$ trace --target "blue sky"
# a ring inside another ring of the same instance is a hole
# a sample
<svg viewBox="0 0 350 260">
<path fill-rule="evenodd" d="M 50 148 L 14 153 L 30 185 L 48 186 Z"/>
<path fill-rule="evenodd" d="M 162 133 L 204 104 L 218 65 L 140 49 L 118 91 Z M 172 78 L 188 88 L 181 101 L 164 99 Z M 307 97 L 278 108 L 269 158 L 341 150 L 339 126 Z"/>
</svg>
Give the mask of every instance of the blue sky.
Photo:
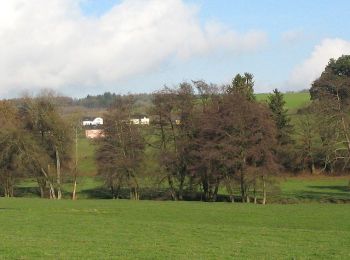
<svg viewBox="0 0 350 260">
<path fill-rule="evenodd" d="M 311 1 L 293 0 L 152 0 L 61 0 L 42 1 L 41 8 L 54 9 L 52 5 L 56 3 L 57 14 L 35 14 L 40 18 L 40 24 L 50 24 L 53 29 L 49 31 L 41 28 L 35 41 L 21 46 L 22 56 L 33 58 L 32 66 L 42 65 L 36 69 L 20 68 L 15 67 L 2 75 L 0 71 L 0 93 L 7 97 L 30 81 L 26 89 L 35 90 L 46 86 L 68 95 L 81 96 L 111 91 L 119 93 L 136 92 L 151 92 L 165 85 L 175 85 L 181 82 L 201 79 L 218 84 L 228 83 L 236 73 L 250 72 L 255 75 L 255 92 L 270 92 L 274 87 L 286 91 L 295 91 L 308 88 L 313 80 L 317 78 L 330 58 L 336 58 L 343 54 L 350 54 L 350 30 L 349 25 L 350 1 L 342 0 L 325 0 Z M 39 12 L 38 7 L 30 0 L 25 2 L 27 6 L 22 13 Z M 22 14 L 23 25 L 13 29 L 18 32 L 28 25 L 29 18 Z M 5 66 L 21 59 L 14 54 L 7 57 Z M 44 50 L 33 51 L 33 44 L 44 44 Z M 11 72 L 18 80 L 6 79 Z M 13 44 L 8 36 L 5 40 L 13 48 Z M 77 35 L 77 39 L 73 40 L 71 35 Z M 44 59 L 47 52 L 50 58 Z"/>
</svg>

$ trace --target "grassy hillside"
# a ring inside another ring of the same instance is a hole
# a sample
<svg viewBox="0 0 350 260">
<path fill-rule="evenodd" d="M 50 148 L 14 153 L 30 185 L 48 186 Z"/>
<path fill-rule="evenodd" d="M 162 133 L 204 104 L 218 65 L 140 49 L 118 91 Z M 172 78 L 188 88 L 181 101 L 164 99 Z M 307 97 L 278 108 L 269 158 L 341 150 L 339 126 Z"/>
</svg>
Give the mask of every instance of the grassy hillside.
<svg viewBox="0 0 350 260">
<path fill-rule="evenodd" d="M 141 258 L 154 259 L 230 259 L 234 258 L 255 259 L 328 259 L 333 258 L 350 259 L 350 211 L 347 205 L 323 204 L 295 205 L 252 205 L 221 203 L 134 201 L 93 200 L 79 201 L 54 201 L 35 199 L 0 199 L 0 221 L 7 224 L 2 226 L 0 236 L 1 245 L 0 254 L 2 258 L 23 259 L 45 258 L 66 259 L 110 259 L 114 258 L 129 259 Z"/>
<path fill-rule="evenodd" d="M 310 94 L 307 92 L 298 92 L 294 93 L 284 93 L 284 97 L 286 102 L 286 107 L 290 112 L 294 112 L 294 111 L 307 105 L 310 103 Z M 266 101 L 269 94 L 265 93 L 261 94 L 257 94 L 256 96 L 258 101 Z"/>
<path fill-rule="evenodd" d="M 96 164 L 95 159 L 95 150 L 96 146 L 93 141 L 84 137 L 80 137 L 78 141 L 78 152 L 79 156 L 78 165 L 79 175 L 84 176 L 95 176 L 97 172 Z"/>
</svg>

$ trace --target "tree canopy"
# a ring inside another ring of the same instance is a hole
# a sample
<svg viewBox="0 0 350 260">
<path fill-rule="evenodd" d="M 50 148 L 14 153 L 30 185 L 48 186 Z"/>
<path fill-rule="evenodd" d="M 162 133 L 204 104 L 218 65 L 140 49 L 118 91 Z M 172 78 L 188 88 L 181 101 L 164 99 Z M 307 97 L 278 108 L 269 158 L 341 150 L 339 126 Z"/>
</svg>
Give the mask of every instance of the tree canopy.
<svg viewBox="0 0 350 260">
<path fill-rule="evenodd" d="M 310 89 L 310 94 L 312 100 L 334 97 L 339 98 L 342 102 L 342 104 L 348 104 L 350 99 L 350 55 L 344 55 L 336 60 L 335 59 L 331 59 L 319 78 L 313 82 L 312 86 Z"/>
</svg>

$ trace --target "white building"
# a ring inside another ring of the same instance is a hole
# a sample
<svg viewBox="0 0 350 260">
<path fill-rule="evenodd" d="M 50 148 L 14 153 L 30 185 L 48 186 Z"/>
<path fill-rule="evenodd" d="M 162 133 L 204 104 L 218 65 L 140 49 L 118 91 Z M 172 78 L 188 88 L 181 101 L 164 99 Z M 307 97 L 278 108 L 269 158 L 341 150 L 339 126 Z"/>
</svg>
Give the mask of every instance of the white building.
<svg viewBox="0 0 350 260">
<path fill-rule="evenodd" d="M 134 115 L 130 120 L 131 123 L 134 124 L 149 125 L 150 121 L 150 120 L 147 116 L 143 115 Z"/>
<path fill-rule="evenodd" d="M 84 126 L 94 126 L 103 125 L 103 118 L 99 117 L 93 118 L 88 117 L 83 119 L 82 124 Z"/>
</svg>

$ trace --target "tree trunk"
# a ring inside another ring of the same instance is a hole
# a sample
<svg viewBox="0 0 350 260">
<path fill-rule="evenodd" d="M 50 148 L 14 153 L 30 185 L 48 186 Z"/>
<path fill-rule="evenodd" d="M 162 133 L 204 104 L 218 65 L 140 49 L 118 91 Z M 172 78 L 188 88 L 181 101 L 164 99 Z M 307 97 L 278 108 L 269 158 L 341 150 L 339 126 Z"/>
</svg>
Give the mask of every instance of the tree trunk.
<svg viewBox="0 0 350 260">
<path fill-rule="evenodd" d="M 246 202 L 249 203 L 250 203 L 250 198 L 248 193 L 247 192 L 246 190 Z"/>
<path fill-rule="evenodd" d="M 77 199 L 76 195 L 77 183 L 77 177 L 75 174 L 74 178 L 74 182 L 72 196 L 72 200 L 76 200 Z"/>
<path fill-rule="evenodd" d="M 244 186 L 245 186 L 244 174 L 242 169 L 240 172 L 240 179 L 241 195 L 242 200 L 243 204 L 246 200 L 245 201 L 246 197 L 245 188 Z"/>
<path fill-rule="evenodd" d="M 44 198 L 45 194 L 44 189 L 42 186 L 39 186 L 40 192 L 40 197 L 43 198 Z"/>
<path fill-rule="evenodd" d="M 40 193 L 40 197 L 43 198 L 45 197 L 45 190 L 47 182 L 46 183 L 46 178 L 44 178 L 41 176 L 37 175 L 37 181 Z"/>
<path fill-rule="evenodd" d="M 75 161 L 74 178 L 74 182 L 72 196 L 72 200 L 76 200 L 77 199 L 76 194 L 77 184 L 78 166 L 78 131 L 76 126 L 75 129 Z"/>
<path fill-rule="evenodd" d="M 169 174 L 168 176 L 168 182 L 170 190 L 170 192 L 172 200 L 176 201 L 177 200 L 176 191 L 175 192 L 173 181 L 171 176 Z"/>
<path fill-rule="evenodd" d="M 213 200 L 214 202 L 217 201 L 217 196 L 219 185 L 218 183 L 215 187 L 213 196 Z"/>
<path fill-rule="evenodd" d="M 112 199 L 116 199 L 115 193 L 113 185 L 111 185 L 110 188 L 111 193 L 112 197 Z"/>
<path fill-rule="evenodd" d="M 184 179 L 185 179 L 182 175 L 181 177 L 179 187 L 178 196 L 178 200 L 183 200 L 183 193 Z"/>
<path fill-rule="evenodd" d="M 253 192 L 254 196 L 254 204 L 257 204 L 257 200 L 256 187 L 256 183 L 254 183 L 254 188 Z"/>
<path fill-rule="evenodd" d="M 226 184 L 226 189 L 229 195 L 230 200 L 233 204 L 234 203 L 234 199 L 233 188 L 229 177 L 227 176 L 225 176 L 226 182 L 225 180 Z"/>
<path fill-rule="evenodd" d="M 57 199 L 61 199 L 62 198 L 61 185 L 61 173 L 60 160 L 58 150 L 56 146 L 56 165 L 57 181 Z"/>
<path fill-rule="evenodd" d="M 42 167 L 41 170 L 47 181 L 49 185 L 50 189 L 50 199 L 56 199 L 55 191 L 53 185 L 48 176 L 48 175 Z"/>
<path fill-rule="evenodd" d="M 264 176 L 262 176 L 263 188 L 263 199 L 262 204 L 265 205 L 266 203 L 266 184 Z"/>
</svg>

